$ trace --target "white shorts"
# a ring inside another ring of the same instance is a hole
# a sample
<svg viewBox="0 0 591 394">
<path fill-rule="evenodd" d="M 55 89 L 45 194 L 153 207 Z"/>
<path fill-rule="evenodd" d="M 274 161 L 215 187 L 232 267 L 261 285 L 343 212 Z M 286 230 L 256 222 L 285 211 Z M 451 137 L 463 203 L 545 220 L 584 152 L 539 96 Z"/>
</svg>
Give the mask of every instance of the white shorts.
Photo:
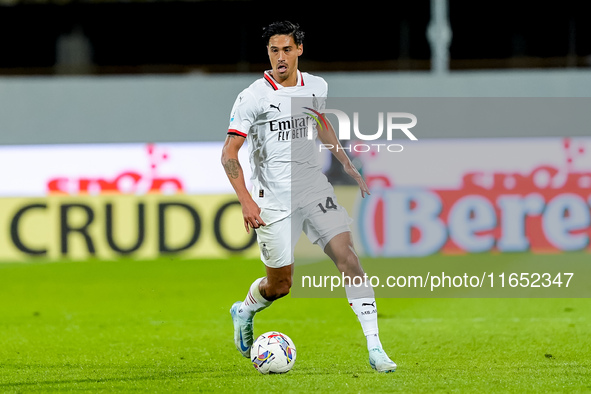
<svg viewBox="0 0 591 394">
<path fill-rule="evenodd" d="M 278 211 L 261 210 L 261 218 L 267 223 L 271 223 L 256 229 L 257 239 L 261 253 L 261 259 L 267 267 L 278 268 L 290 265 L 294 262 L 294 248 L 303 230 L 312 244 L 317 244 L 324 250 L 329 241 L 335 236 L 341 233 L 351 231 L 349 226 L 352 221 L 344 207 L 338 205 L 336 197 L 333 193 L 305 206 L 294 209 L 291 214 L 277 221 L 273 221 L 273 216 L 280 215 Z"/>
</svg>

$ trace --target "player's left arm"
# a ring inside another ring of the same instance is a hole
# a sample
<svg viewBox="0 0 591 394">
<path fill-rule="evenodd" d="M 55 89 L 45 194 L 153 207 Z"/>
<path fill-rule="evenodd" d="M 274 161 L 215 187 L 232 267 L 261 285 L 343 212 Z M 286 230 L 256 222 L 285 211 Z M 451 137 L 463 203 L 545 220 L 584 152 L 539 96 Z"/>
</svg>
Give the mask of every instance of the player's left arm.
<svg viewBox="0 0 591 394">
<path fill-rule="evenodd" d="M 326 117 L 325 114 L 321 114 L 322 118 L 324 118 L 325 123 L 323 122 L 327 127 L 318 127 L 318 138 L 332 153 L 337 160 L 343 165 L 344 171 L 356 181 L 360 188 L 362 197 L 370 194 L 367 184 L 361 175 L 351 161 L 348 155 L 346 154 L 337 137 L 334 129 L 330 122 Z"/>
</svg>

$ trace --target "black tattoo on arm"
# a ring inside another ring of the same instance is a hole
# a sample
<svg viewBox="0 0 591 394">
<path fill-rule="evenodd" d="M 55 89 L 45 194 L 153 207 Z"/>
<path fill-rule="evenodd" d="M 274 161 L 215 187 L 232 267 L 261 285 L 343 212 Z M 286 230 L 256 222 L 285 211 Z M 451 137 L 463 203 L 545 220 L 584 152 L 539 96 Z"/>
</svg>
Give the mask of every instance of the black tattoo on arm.
<svg viewBox="0 0 591 394">
<path fill-rule="evenodd" d="M 230 159 L 225 162 L 223 166 L 227 174 L 230 178 L 234 179 L 238 178 L 241 167 L 239 161 L 236 159 Z"/>
</svg>

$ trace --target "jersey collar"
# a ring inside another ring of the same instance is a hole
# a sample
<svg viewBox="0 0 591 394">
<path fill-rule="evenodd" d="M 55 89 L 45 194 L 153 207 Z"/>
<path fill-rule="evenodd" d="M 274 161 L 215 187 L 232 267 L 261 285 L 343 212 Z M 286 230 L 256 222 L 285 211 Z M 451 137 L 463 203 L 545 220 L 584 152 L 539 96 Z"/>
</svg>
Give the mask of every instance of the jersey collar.
<svg viewBox="0 0 591 394">
<path fill-rule="evenodd" d="M 281 84 L 277 83 L 270 74 L 270 70 L 264 72 L 264 78 L 271 88 L 276 91 L 280 89 L 284 88 Z M 297 69 L 297 77 L 296 86 L 304 86 L 304 80 L 302 74 L 299 69 L 298 71 Z"/>
</svg>

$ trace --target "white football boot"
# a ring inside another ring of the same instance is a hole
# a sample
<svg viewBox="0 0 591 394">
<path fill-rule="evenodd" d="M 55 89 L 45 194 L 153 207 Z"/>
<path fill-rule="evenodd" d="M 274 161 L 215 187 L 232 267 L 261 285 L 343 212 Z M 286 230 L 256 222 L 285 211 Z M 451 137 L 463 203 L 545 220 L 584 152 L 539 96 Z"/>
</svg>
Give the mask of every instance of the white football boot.
<svg viewBox="0 0 591 394">
<path fill-rule="evenodd" d="M 236 347 L 241 354 L 245 357 L 250 358 L 250 352 L 253 341 L 253 320 L 241 318 L 238 314 L 239 309 L 242 302 L 237 300 L 232 306 L 230 310 L 234 327 L 234 339 Z"/>
<path fill-rule="evenodd" d="M 383 349 L 377 347 L 369 350 L 369 363 L 373 369 L 379 372 L 394 372 L 397 366 L 386 354 Z"/>
</svg>

